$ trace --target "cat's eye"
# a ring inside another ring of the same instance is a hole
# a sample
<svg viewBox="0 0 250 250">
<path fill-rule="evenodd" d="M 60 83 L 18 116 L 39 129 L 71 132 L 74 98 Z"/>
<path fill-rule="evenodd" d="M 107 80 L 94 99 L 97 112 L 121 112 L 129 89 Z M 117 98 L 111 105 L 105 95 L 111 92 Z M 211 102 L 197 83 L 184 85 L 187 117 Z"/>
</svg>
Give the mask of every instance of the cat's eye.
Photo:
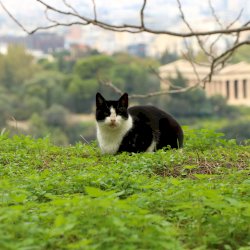
<svg viewBox="0 0 250 250">
<path fill-rule="evenodd" d="M 126 108 L 124 107 L 119 107 L 118 109 L 118 113 L 122 113 L 126 112 Z"/>
<path fill-rule="evenodd" d="M 104 111 L 103 113 L 105 117 L 106 115 L 106 117 L 110 115 L 110 111 L 106 110 L 108 111 Z"/>
</svg>

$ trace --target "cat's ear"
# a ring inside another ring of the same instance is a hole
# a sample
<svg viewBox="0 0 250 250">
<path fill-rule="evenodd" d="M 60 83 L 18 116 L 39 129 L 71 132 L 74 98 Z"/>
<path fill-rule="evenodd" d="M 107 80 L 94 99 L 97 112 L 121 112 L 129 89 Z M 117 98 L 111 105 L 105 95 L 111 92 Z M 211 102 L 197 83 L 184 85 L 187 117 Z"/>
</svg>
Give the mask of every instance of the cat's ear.
<svg viewBox="0 0 250 250">
<path fill-rule="evenodd" d="M 104 105 L 103 104 L 105 103 L 105 100 L 103 96 L 98 92 L 96 95 L 96 107 L 100 107 Z"/>
<path fill-rule="evenodd" d="M 121 105 L 122 106 L 127 108 L 128 106 L 128 95 L 129 94 L 125 93 L 120 97 L 119 102 Z"/>
</svg>

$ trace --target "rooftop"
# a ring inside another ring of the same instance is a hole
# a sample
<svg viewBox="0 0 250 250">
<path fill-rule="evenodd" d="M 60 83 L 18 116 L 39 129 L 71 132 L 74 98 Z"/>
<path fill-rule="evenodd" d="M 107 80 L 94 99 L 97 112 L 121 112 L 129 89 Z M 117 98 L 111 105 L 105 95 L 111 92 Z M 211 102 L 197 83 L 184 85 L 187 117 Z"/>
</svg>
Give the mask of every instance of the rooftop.
<svg viewBox="0 0 250 250">
<path fill-rule="evenodd" d="M 175 72 L 179 71 L 180 72 L 184 75 L 194 74 L 194 69 L 191 63 L 186 60 L 182 59 L 164 65 L 159 68 L 160 73 L 166 74 Z M 224 67 L 217 75 L 222 75 L 245 74 L 250 74 L 250 63 L 244 62 L 240 62 L 235 64 L 230 64 Z M 210 67 L 206 66 L 202 66 L 197 64 L 194 64 L 196 70 L 200 76 L 205 75 L 209 73 Z"/>
</svg>

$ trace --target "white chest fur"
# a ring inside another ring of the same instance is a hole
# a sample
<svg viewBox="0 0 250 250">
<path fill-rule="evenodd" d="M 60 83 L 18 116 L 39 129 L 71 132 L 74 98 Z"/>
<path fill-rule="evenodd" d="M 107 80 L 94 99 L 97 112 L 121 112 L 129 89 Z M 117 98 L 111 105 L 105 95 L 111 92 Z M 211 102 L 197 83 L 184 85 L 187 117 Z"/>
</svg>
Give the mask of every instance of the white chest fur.
<svg viewBox="0 0 250 250">
<path fill-rule="evenodd" d="M 102 152 L 103 153 L 111 154 L 115 154 L 117 152 L 125 134 L 132 128 L 133 124 L 132 118 L 131 116 L 126 120 L 121 120 L 119 124 L 119 126 L 114 128 L 109 126 L 104 122 L 98 122 L 96 123 L 97 127 L 97 139 Z"/>
</svg>

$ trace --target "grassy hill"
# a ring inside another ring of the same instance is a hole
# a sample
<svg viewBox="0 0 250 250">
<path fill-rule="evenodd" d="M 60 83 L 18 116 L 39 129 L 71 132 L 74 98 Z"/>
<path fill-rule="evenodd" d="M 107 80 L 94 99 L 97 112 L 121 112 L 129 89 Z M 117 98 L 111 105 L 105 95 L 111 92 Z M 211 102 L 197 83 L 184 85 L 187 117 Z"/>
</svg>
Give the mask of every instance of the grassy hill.
<svg viewBox="0 0 250 250">
<path fill-rule="evenodd" d="M 34 250 L 39 249 L 169 249 L 177 250 L 182 249 L 239 249 L 243 250 L 250 249 L 250 187 L 249 172 L 250 146 L 241 146 L 232 141 L 221 140 L 221 135 L 208 130 L 191 130 L 185 128 L 186 137 L 185 146 L 182 150 L 159 151 L 155 153 L 129 154 L 125 153 L 113 156 L 101 155 L 96 144 L 87 145 L 80 143 L 74 146 L 60 147 L 53 145 L 48 138 L 36 140 L 22 135 L 11 138 L 4 134 L 0 136 L 0 249 Z"/>
</svg>

